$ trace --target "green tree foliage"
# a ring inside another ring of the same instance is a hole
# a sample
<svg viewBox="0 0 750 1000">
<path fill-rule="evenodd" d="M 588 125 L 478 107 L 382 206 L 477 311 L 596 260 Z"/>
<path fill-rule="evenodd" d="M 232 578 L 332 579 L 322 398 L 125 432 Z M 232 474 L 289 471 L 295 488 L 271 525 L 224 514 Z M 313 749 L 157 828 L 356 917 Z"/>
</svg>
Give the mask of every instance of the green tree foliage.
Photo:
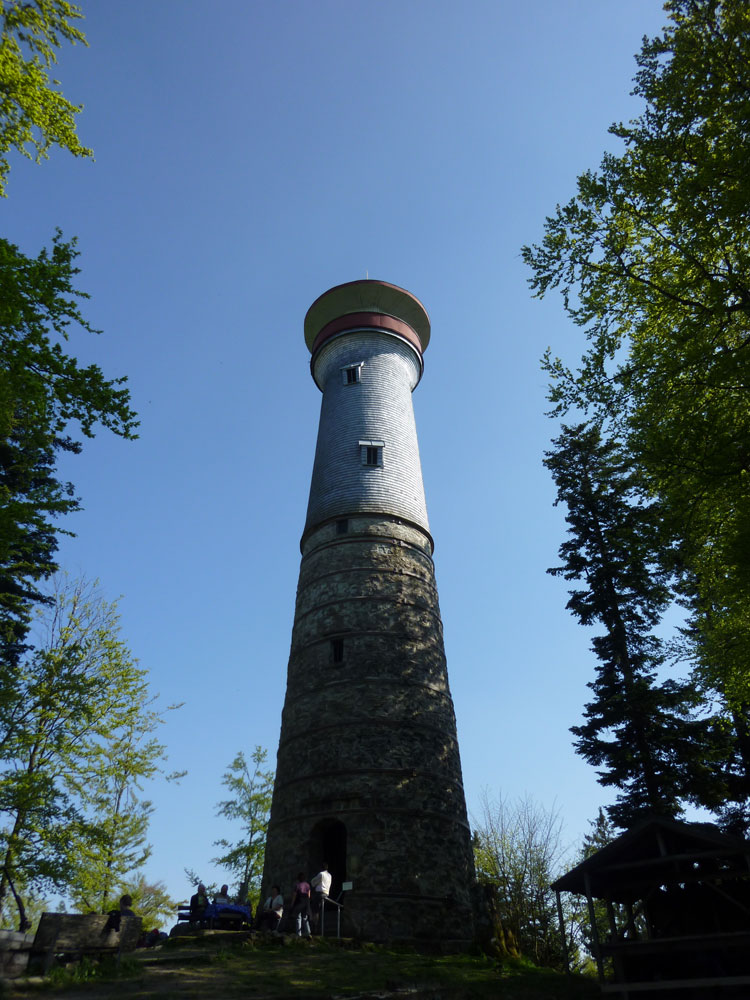
<svg viewBox="0 0 750 1000">
<path fill-rule="evenodd" d="M 188 867 L 184 867 L 184 872 L 189 885 L 195 889 L 201 884 L 205 887 L 207 898 L 212 899 L 218 893 L 220 886 L 219 882 L 212 881 L 208 881 L 200 876 L 196 871 Z"/>
<path fill-rule="evenodd" d="M 57 547 L 56 528 L 51 518 L 78 508 L 67 484 L 60 483 L 54 476 L 54 446 L 31 448 L 26 441 L 20 407 L 15 416 L 18 421 L 0 441 L 0 573 L 0 661 L 3 665 L 16 663 L 26 647 L 25 640 L 31 620 L 33 603 L 46 599 L 38 587 L 39 580 L 56 569 L 54 555 Z"/>
<path fill-rule="evenodd" d="M 267 759 L 267 751 L 260 746 L 256 746 L 248 762 L 242 750 L 237 754 L 222 778 L 222 782 L 231 797 L 218 803 L 217 815 L 240 825 L 242 832 L 240 839 L 233 843 L 224 837 L 214 844 L 222 849 L 222 854 L 212 860 L 216 863 L 227 867 L 237 880 L 236 898 L 243 903 L 249 896 L 254 906 L 259 896 L 265 854 L 266 838 L 274 780 L 274 771 L 263 769 Z"/>
<path fill-rule="evenodd" d="M 620 789 L 617 802 L 607 810 L 617 826 L 626 827 L 645 814 L 678 816 L 684 797 L 697 797 L 697 787 L 710 744 L 709 727 L 691 715 L 698 699 L 693 687 L 670 679 L 659 681 L 656 677 L 665 657 L 662 641 L 654 632 L 672 597 L 657 559 L 661 529 L 660 508 L 642 497 L 639 482 L 626 458 L 612 441 L 603 441 L 598 428 L 581 425 L 565 428 L 544 460 L 558 487 L 557 501 L 567 504 L 568 539 L 560 546 L 561 566 L 548 571 L 584 585 L 571 591 L 567 606 L 583 625 L 600 624 L 604 630 L 591 641 L 598 663 L 595 680 L 589 684 L 595 698 L 585 708 L 585 723 L 572 728 L 577 752 L 598 769 L 600 783 Z"/>
<path fill-rule="evenodd" d="M 59 588 L 45 618 L 46 636 L 35 650 L 28 652 L 13 671 L 13 689 L 5 694 L 0 713 L 0 906 L 10 891 L 66 890 L 86 908 L 105 907 L 120 891 L 127 878 L 148 856 L 144 837 L 149 808 L 136 800 L 134 790 L 160 767 L 166 752 L 153 733 L 162 719 L 148 693 L 144 671 L 137 666 L 120 635 L 117 608 L 101 598 L 93 587 L 78 582 Z"/>
<path fill-rule="evenodd" d="M 156 768 L 164 749 L 151 735 L 160 715 L 150 708 L 144 678 L 119 637 L 115 609 L 75 588 L 52 599 L 40 586 L 55 570 L 60 516 L 79 509 L 72 485 L 56 478 L 56 461 L 60 452 L 80 452 L 81 444 L 70 433 L 91 437 L 99 425 L 127 438 L 134 437 L 137 424 L 123 379 L 107 380 L 97 365 L 81 366 L 65 348 L 71 332 L 97 333 L 82 316 L 78 303 L 86 296 L 75 288 L 77 250 L 57 232 L 50 247 L 29 258 L 7 240 L 0 239 L 0 769 L 0 910 L 13 894 L 24 925 L 23 896 L 51 886 L 69 886 L 76 866 L 81 876 L 79 895 L 104 899 L 142 857 L 149 804 L 136 802 L 133 789 Z M 0 194 L 5 195 L 11 149 L 39 162 L 55 144 L 76 155 L 91 156 L 75 134 L 75 115 L 80 109 L 67 100 L 47 74 L 62 42 L 85 43 L 78 7 L 64 0 L 2 0 L 0 7 Z M 35 650 L 27 641 L 35 606 L 48 604 L 51 636 Z"/>
<path fill-rule="evenodd" d="M 85 436 L 92 437 L 98 424 L 126 438 L 134 437 L 137 424 L 124 379 L 107 380 L 97 365 L 82 366 L 63 349 L 72 328 L 88 333 L 96 333 L 82 316 L 77 300 L 87 297 L 75 289 L 75 243 L 66 243 L 58 232 L 49 249 L 45 248 L 35 257 L 27 257 L 15 246 L 0 238 L 0 655 L 2 664 L 15 663 L 23 651 L 33 605 L 45 599 L 38 584 L 57 569 L 55 558 L 60 516 L 79 508 L 71 485 L 57 480 L 54 461 L 59 451 L 78 452 L 81 446 L 67 431 L 76 425 Z"/>
<path fill-rule="evenodd" d="M 611 126 L 622 152 L 605 154 L 599 169 L 579 176 L 576 196 L 547 219 L 543 241 L 522 251 L 533 272 L 531 286 L 538 297 L 558 288 L 569 316 L 584 329 L 589 345 L 576 369 L 547 354 L 554 413 L 582 412 L 616 438 L 640 475 L 645 493 L 659 500 L 666 534 L 658 556 L 675 575 L 673 584 L 688 613 L 684 652 L 694 663 L 693 679 L 708 706 L 718 701 L 734 762 L 724 770 L 735 774 L 731 794 L 748 802 L 748 711 L 750 700 L 750 520 L 750 395 L 750 171 L 750 8 L 744 0 L 670 0 L 664 5 L 670 20 L 659 36 L 643 41 L 633 93 L 644 101 L 644 112 L 632 122 Z"/>
<path fill-rule="evenodd" d="M 600 806 L 595 820 L 590 821 L 590 831 L 584 836 L 580 852 L 580 861 L 586 860 L 603 848 L 609 845 L 617 836 L 617 832 L 613 824 L 604 811 Z"/>
<path fill-rule="evenodd" d="M 33 605 L 44 599 L 38 584 L 56 570 L 55 555 L 59 528 L 54 519 L 79 508 L 71 485 L 55 478 L 55 458 L 60 451 L 79 452 L 81 444 L 69 436 L 70 425 L 76 425 L 89 437 L 98 424 L 126 437 L 134 437 L 136 422 L 123 379 L 107 380 L 97 366 L 80 367 L 64 347 L 71 328 L 96 333 L 83 318 L 77 302 L 86 296 L 75 289 L 75 242 L 65 242 L 58 231 L 49 248 L 30 258 L 7 240 L 0 239 L 0 690 L 3 685 L 2 671 L 23 653 Z M 4 194 L 9 165 L 7 154 L 12 148 L 39 161 L 55 143 L 78 155 L 92 155 L 76 138 L 74 117 L 78 109 L 64 98 L 47 75 L 61 42 L 86 42 L 75 22 L 82 16 L 78 7 L 65 0 L 3 0 L 0 12 L 0 194 Z"/>
<path fill-rule="evenodd" d="M 150 696 L 145 672 L 126 659 L 126 668 L 117 678 L 121 712 L 105 741 L 99 739 L 87 747 L 88 759 L 82 781 L 76 781 L 75 793 L 84 810 L 86 820 L 71 841 L 72 870 L 70 895 L 82 910 L 96 909 L 107 913 L 125 891 L 146 899 L 145 887 L 135 890 L 131 881 L 134 872 L 141 868 L 152 852 L 147 840 L 151 803 L 140 796 L 143 782 L 162 772 L 166 749 L 155 734 L 163 721 L 163 713 L 155 709 L 155 699 Z M 166 775 L 167 780 L 179 780 L 180 773 Z"/>
<path fill-rule="evenodd" d="M 177 903 L 171 898 L 163 881 L 149 882 L 141 875 L 134 880 L 123 884 L 122 894 L 128 893 L 132 898 L 132 907 L 137 916 L 142 917 L 144 930 L 152 929 L 166 922 L 171 926 L 176 920 Z"/>
<path fill-rule="evenodd" d="M 43 913 L 54 911 L 57 907 L 42 895 L 37 895 L 23 884 L 18 887 L 20 906 L 13 896 L 12 892 L 8 894 L 0 908 L 0 927 L 7 928 L 23 924 L 27 929 L 27 933 L 35 933 Z"/>
<path fill-rule="evenodd" d="M 71 837 L 69 892 L 74 905 L 81 912 L 107 912 L 116 906 L 121 895 L 126 891 L 127 877 L 147 861 L 151 853 L 151 848 L 147 841 L 149 819 L 152 808 L 150 802 L 140 802 L 132 789 L 125 784 L 126 778 L 118 775 L 108 781 L 100 776 L 94 779 L 100 788 L 98 795 L 95 791 L 86 804 L 93 814 L 89 821 L 73 829 Z"/>
<path fill-rule="evenodd" d="M 557 812 L 546 810 L 527 797 L 512 804 L 502 797 L 491 801 L 485 792 L 482 797 L 480 821 L 475 824 L 473 840 L 475 864 L 478 881 L 495 888 L 497 909 L 506 950 L 512 953 L 515 948 L 538 965 L 556 968 L 564 967 L 555 896 L 549 886 L 560 873 L 563 864 L 562 825 Z"/>
<path fill-rule="evenodd" d="M 83 17 L 77 6 L 64 0 L 4 0 L 0 9 L 1 34 L 0 39 L 0 195 L 5 195 L 7 176 L 10 169 L 7 153 L 12 149 L 37 162 L 47 157 L 49 148 L 54 145 L 68 149 L 73 155 L 92 157 L 92 151 L 81 144 L 76 133 L 75 115 L 83 109 L 67 100 L 57 88 L 58 81 L 50 79 L 47 72 L 56 61 L 56 52 L 62 41 L 86 44 L 85 34 L 73 23 Z"/>
</svg>

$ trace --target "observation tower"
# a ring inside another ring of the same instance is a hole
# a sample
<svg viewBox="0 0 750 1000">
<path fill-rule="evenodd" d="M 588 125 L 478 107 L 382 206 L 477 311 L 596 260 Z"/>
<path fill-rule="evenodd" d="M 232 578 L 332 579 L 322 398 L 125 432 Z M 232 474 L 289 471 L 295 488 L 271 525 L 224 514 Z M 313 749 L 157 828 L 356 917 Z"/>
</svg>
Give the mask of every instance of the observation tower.
<svg viewBox="0 0 750 1000">
<path fill-rule="evenodd" d="M 473 927 L 470 894 L 474 873 L 453 707 L 449 687 L 412 398 L 423 372 L 423 354 L 430 340 L 430 321 L 422 304 L 410 292 L 383 281 L 363 280 L 332 287 L 309 308 L 304 325 L 313 378 L 323 396 L 306 523 L 301 541 L 302 556 L 266 852 L 263 891 L 278 882 L 287 894 L 299 869 L 312 876 L 326 861 L 333 877 L 331 895 L 335 900 L 345 882 L 353 885 L 344 895 L 343 932 L 373 941 L 471 938 Z"/>
</svg>

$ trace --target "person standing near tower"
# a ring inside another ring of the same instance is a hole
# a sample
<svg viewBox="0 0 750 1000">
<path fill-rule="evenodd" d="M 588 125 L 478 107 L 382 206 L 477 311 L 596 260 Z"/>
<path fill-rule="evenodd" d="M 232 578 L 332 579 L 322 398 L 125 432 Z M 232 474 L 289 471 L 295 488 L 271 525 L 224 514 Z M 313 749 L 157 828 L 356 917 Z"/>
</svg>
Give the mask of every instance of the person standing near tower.
<svg viewBox="0 0 750 1000">
<path fill-rule="evenodd" d="M 294 887 L 294 892 L 292 902 L 292 920 L 296 922 L 296 936 L 311 937 L 310 916 L 310 896 L 311 888 L 310 883 L 305 880 L 304 872 L 299 872 Z"/>
<path fill-rule="evenodd" d="M 311 885 L 314 890 L 312 901 L 312 905 L 313 925 L 317 931 L 320 919 L 321 908 L 324 904 L 324 900 L 329 896 L 332 879 L 331 875 L 328 870 L 327 862 L 324 862 L 321 871 L 314 876 L 311 881 Z"/>
</svg>

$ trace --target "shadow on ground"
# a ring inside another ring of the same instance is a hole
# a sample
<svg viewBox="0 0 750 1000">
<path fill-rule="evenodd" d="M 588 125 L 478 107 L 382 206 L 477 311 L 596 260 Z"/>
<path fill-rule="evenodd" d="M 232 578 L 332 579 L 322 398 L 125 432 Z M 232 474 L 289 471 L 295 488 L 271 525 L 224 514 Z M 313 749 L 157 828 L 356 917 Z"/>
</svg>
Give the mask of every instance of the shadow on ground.
<svg viewBox="0 0 750 1000">
<path fill-rule="evenodd" d="M 309 1000 L 332 998 L 336 1000 L 493 1000 L 586 1000 L 599 996 L 598 986 L 589 979 L 567 979 L 564 975 L 518 962 L 503 964 L 485 956 L 459 955 L 426 955 L 409 949 L 399 950 L 342 940 L 301 940 L 293 937 L 254 939 L 246 934 L 211 933 L 169 940 L 163 947 L 126 958 L 119 970 L 113 965 L 97 968 L 94 962 L 54 969 L 50 977 L 14 981 L 6 985 L 5 998 L 62 996 L 69 1000 L 207 1000 Z"/>
</svg>

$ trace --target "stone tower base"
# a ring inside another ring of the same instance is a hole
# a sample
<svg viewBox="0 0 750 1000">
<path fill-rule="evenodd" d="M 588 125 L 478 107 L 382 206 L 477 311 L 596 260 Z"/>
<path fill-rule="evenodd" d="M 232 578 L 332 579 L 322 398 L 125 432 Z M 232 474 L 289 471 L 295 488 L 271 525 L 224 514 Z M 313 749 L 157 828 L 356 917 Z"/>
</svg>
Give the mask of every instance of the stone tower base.
<svg viewBox="0 0 750 1000">
<path fill-rule="evenodd" d="M 332 895 L 335 899 L 345 882 L 353 885 L 344 895 L 343 933 L 374 941 L 468 939 L 473 933 L 470 888 L 474 878 L 469 826 L 466 816 L 454 714 L 449 689 L 429 536 L 420 527 L 381 515 L 357 514 L 320 525 L 304 541 L 265 868 L 264 891 L 273 883 L 280 884 L 288 902 L 298 870 L 311 877 L 326 861 L 333 877 Z M 327 919 L 333 932 L 336 918 L 332 911 Z"/>
</svg>

